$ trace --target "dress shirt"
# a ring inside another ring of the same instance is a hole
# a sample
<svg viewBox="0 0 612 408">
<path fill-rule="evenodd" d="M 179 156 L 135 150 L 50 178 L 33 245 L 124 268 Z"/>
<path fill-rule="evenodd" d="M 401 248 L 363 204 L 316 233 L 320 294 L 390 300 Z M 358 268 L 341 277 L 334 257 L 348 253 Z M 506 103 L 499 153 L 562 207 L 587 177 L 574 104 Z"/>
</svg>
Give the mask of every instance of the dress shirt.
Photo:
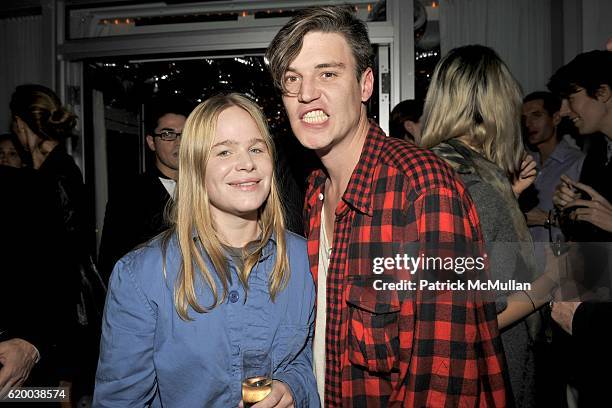
<svg viewBox="0 0 612 408">
<path fill-rule="evenodd" d="M 449 167 L 432 153 L 398 139 L 387 138 L 377 124 L 371 123 L 359 160 L 335 213 L 332 249 L 327 276 L 326 355 L 324 407 L 371 407 L 404 406 L 412 407 L 485 406 L 506 406 L 506 391 L 505 362 L 497 325 L 494 303 L 467 299 L 450 292 L 435 300 L 419 295 L 400 300 L 398 292 L 382 291 L 372 295 L 370 288 L 351 278 L 362 269 L 366 275 L 369 264 L 371 275 L 372 250 L 391 243 L 429 243 L 450 242 L 459 246 L 481 240 L 476 210 L 465 188 Z M 305 225 L 311 269 L 316 280 L 317 274 L 322 201 L 326 176 L 322 170 L 315 170 L 309 178 L 305 209 Z"/>
<path fill-rule="evenodd" d="M 286 288 L 277 295 L 273 303 L 269 298 L 268 281 L 274 264 L 276 244 L 273 238 L 268 242 L 260 260 L 250 273 L 248 297 L 239 281 L 235 264 L 228 258 L 232 280 L 225 300 L 209 312 L 199 313 L 190 310 L 190 321 L 181 320 L 174 306 L 174 290 L 181 257 L 174 235 L 167 247 L 166 279 L 164 275 L 161 244 L 159 238 L 128 254 L 118 262 L 112 274 L 106 306 L 94 397 L 94 407 L 134 407 L 150 405 L 154 407 L 237 407 L 241 399 L 241 357 L 245 350 L 268 350 L 272 360 L 273 378 L 286 383 L 290 388 L 297 407 L 319 407 L 319 401 L 312 369 L 312 334 L 314 322 L 314 284 L 309 273 L 305 239 L 287 231 L 286 238 L 291 274 Z M 212 291 L 200 280 L 196 287 L 199 305 L 206 306 L 213 304 Z M 219 289 L 221 283 L 213 272 Z"/>
<path fill-rule="evenodd" d="M 564 174 L 575 180 L 579 179 L 585 155 L 579 150 L 571 145 L 563 138 L 543 165 L 538 152 L 532 153 L 537 165 L 538 173 L 534 185 L 537 191 L 537 196 L 538 202 L 537 207 L 546 212 L 554 208 L 552 200 L 555 189 L 560 182 L 560 177 Z M 549 232 L 547 227 L 543 226 L 531 226 L 530 230 L 534 242 L 549 242 L 551 236 L 554 242 L 562 232 L 559 228 L 553 226 L 552 231 L 549 238 Z"/>
</svg>

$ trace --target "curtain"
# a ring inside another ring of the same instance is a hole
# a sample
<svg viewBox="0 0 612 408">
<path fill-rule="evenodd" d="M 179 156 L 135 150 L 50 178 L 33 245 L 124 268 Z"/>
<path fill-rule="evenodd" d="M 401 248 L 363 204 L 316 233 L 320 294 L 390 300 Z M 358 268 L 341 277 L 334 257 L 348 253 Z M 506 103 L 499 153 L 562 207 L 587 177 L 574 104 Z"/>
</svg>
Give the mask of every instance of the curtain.
<svg viewBox="0 0 612 408">
<path fill-rule="evenodd" d="M 25 83 L 41 83 L 44 78 L 44 73 L 46 68 L 43 64 L 43 58 L 42 15 L 0 19 L 0 132 L 4 133 L 10 131 L 10 111 L 9 107 L 10 97 L 16 86 Z"/>
<path fill-rule="evenodd" d="M 583 18 L 582 22 L 583 26 L 583 52 L 590 51 L 596 49 L 604 49 L 608 38 L 612 38 L 612 2 L 609 0 L 583 0 Z M 575 56 L 571 56 L 568 61 L 574 57 Z"/>
<path fill-rule="evenodd" d="M 546 84 L 552 72 L 551 41 L 551 0 L 441 0 L 439 4 L 441 49 L 443 55 L 451 49 L 462 45 L 481 44 L 493 48 L 507 64 L 515 77 L 521 85 L 525 94 L 538 90 L 546 90 Z"/>
</svg>

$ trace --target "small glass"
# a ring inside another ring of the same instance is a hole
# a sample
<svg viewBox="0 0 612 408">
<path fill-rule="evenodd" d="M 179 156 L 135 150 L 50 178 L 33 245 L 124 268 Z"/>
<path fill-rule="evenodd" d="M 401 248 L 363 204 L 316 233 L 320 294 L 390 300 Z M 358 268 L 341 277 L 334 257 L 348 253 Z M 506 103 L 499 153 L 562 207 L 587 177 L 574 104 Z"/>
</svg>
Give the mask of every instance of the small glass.
<svg viewBox="0 0 612 408">
<path fill-rule="evenodd" d="M 268 353 L 260 350 L 244 350 L 242 360 L 242 396 L 244 407 L 249 408 L 266 397 L 271 391 L 272 384 L 271 369 L 271 359 Z"/>
</svg>

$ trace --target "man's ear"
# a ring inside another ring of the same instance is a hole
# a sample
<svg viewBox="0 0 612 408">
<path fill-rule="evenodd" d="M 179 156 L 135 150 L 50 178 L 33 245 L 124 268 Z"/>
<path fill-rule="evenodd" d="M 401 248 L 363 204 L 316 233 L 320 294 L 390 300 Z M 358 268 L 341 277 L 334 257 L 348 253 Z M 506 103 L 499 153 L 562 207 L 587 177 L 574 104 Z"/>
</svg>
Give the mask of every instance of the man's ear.
<svg viewBox="0 0 612 408">
<path fill-rule="evenodd" d="M 153 136 L 149 135 L 146 136 L 146 141 L 148 146 L 152 151 L 156 151 L 154 140 Z"/>
<path fill-rule="evenodd" d="M 556 111 L 552 116 L 552 121 L 554 126 L 558 126 L 562 119 L 561 114 L 560 116 L 560 111 Z"/>
<path fill-rule="evenodd" d="M 361 77 L 360 85 L 361 89 L 361 102 L 367 102 L 371 96 L 373 92 L 374 81 L 373 72 L 372 68 L 368 67 L 364 72 Z"/>
<path fill-rule="evenodd" d="M 596 93 L 596 97 L 600 102 L 607 103 L 611 100 L 612 96 L 612 92 L 609 85 L 605 84 L 603 84 L 597 89 Z"/>
</svg>

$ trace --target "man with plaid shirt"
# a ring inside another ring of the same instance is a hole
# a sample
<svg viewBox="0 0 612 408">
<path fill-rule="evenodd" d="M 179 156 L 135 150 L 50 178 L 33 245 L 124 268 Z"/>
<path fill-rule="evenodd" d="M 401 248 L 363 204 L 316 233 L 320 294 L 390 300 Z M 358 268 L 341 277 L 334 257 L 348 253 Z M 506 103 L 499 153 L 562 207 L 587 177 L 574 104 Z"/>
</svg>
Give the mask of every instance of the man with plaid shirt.
<svg viewBox="0 0 612 408">
<path fill-rule="evenodd" d="M 365 24 L 357 19 L 349 6 L 330 6 L 302 10 L 280 30 L 265 53 L 275 85 L 282 91 L 284 104 L 294 133 L 302 145 L 315 151 L 324 166 L 310 175 L 305 206 L 305 226 L 312 272 L 317 284 L 317 319 L 314 344 L 315 368 L 321 399 L 326 407 L 374 407 L 397 406 L 424 407 L 472 407 L 507 406 L 505 367 L 494 305 L 472 296 L 458 296 L 450 290 L 434 297 L 419 291 L 405 298 L 398 291 L 374 291 L 365 274 L 372 273 L 373 254 L 394 243 L 417 243 L 422 248 L 444 242 L 463 248 L 481 239 L 476 210 L 465 188 L 446 165 L 429 152 L 399 140 L 387 138 L 376 124 L 368 120 L 366 104 L 373 91 L 372 51 Z"/>
</svg>

